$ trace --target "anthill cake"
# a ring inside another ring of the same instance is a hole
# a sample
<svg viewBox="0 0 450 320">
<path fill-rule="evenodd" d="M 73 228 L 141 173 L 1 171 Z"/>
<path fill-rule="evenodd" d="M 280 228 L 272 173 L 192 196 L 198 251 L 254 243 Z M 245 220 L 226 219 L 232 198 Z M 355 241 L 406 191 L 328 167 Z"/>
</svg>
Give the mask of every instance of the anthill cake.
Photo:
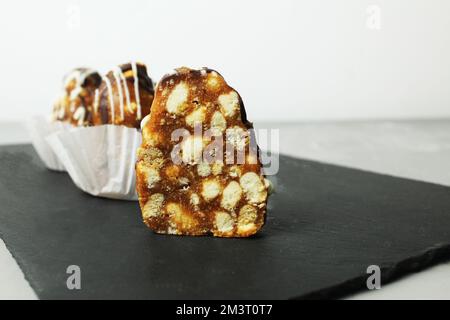
<svg viewBox="0 0 450 320">
<path fill-rule="evenodd" d="M 54 105 L 52 117 L 53 121 L 61 121 L 69 123 L 75 126 L 83 126 L 90 125 L 91 121 L 91 111 L 93 107 L 97 90 L 101 83 L 101 77 L 97 71 L 87 68 L 76 68 L 64 77 L 63 92 Z"/>
<path fill-rule="evenodd" d="M 157 86 L 151 114 L 141 122 L 143 141 L 137 153 L 137 189 L 143 220 L 155 233 L 185 235 L 212 235 L 220 237 L 246 237 L 259 232 L 265 221 L 269 182 L 264 177 L 252 125 L 247 119 L 243 103 L 239 94 L 225 82 L 224 78 L 216 71 L 209 69 L 194 70 L 180 67 L 175 73 L 164 76 Z"/>
</svg>

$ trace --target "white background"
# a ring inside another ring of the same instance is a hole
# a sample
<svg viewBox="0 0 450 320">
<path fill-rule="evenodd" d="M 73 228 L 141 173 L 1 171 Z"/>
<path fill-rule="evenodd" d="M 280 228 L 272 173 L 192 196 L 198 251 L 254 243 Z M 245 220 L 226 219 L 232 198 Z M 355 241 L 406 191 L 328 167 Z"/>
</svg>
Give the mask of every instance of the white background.
<svg viewBox="0 0 450 320">
<path fill-rule="evenodd" d="M 0 121 L 20 120 L 25 115 L 49 112 L 51 102 L 59 91 L 62 75 L 73 67 L 90 66 L 105 72 L 112 66 L 134 59 L 147 63 L 152 77 L 156 80 L 173 68 L 184 65 L 194 67 L 207 66 L 218 70 L 242 95 L 251 120 L 302 121 L 310 120 L 404 118 L 441 118 L 450 116 L 450 0 L 341 0 L 301 1 L 295 0 L 247 1 L 237 0 L 147 1 L 139 0 L 115 1 L 52 0 L 29 1 L 2 1 L 0 12 Z M 370 5 L 376 5 L 380 10 L 379 25 L 373 23 L 374 15 Z"/>
</svg>

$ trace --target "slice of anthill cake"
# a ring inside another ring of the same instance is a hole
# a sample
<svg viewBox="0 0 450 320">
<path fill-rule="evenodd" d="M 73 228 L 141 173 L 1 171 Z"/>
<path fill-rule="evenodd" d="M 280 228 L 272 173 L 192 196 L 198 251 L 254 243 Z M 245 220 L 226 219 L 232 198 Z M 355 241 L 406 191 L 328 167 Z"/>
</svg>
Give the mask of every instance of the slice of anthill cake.
<svg viewBox="0 0 450 320">
<path fill-rule="evenodd" d="M 201 235 L 212 234 L 219 237 L 246 237 L 256 233 L 264 225 L 269 183 L 264 177 L 252 126 L 247 120 L 243 103 L 238 93 L 226 83 L 223 77 L 217 72 L 209 69 L 193 70 L 186 68 L 179 68 L 175 73 L 167 75 L 159 82 L 150 114 L 141 122 L 143 141 L 137 153 L 137 190 L 144 223 L 157 233 L 185 235 Z"/>
</svg>

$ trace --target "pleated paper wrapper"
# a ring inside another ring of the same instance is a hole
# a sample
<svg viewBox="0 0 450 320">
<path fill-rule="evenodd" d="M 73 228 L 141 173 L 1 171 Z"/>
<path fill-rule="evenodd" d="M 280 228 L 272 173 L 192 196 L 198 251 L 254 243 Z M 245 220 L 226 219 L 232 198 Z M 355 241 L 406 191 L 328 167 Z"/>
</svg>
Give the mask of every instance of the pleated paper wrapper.
<svg viewBox="0 0 450 320">
<path fill-rule="evenodd" d="M 141 134 L 137 129 L 114 125 L 101 125 L 102 126 L 72 128 L 68 130 L 55 133 L 49 136 L 47 140 L 52 149 L 58 156 L 76 186 L 82 190 L 94 196 L 124 200 L 138 200 L 135 185 L 135 172 L 136 152 L 141 142 Z"/>
<path fill-rule="evenodd" d="M 47 142 L 46 138 L 52 134 L 55 133 L 67 130 L 72 127 L 70 124 L 59 121 L 52 122 L 49 117 L 40 115 L 31 117 L 26 123 L 27 128 L 31 139 L 32 144 L 38 155 L 48 169 L 59 171 L 65 171 L 64 165 L 59 159 Z"/>
</svg>

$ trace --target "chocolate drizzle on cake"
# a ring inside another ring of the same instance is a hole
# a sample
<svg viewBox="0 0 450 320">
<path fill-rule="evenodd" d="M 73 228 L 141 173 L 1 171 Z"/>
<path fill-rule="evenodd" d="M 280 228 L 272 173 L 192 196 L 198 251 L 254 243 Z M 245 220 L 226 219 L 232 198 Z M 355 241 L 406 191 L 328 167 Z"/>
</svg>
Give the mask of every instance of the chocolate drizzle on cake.
<svg viewBox="0 0 450 320">
<path fill-rule="evenodd" d="M 93 125 L 108 124 L 116 124 L 139 128 L 140 120 L 149 113 L 154 94 L 153 83 L 147 73 L 146 66 L 140 63 L 131 62 L 126 64 L 120 65 L 109 72 L 103 77 L 103 81 L 99 89 L 98 98 L 94 98 L 93 117 Z"/>
</svg>

